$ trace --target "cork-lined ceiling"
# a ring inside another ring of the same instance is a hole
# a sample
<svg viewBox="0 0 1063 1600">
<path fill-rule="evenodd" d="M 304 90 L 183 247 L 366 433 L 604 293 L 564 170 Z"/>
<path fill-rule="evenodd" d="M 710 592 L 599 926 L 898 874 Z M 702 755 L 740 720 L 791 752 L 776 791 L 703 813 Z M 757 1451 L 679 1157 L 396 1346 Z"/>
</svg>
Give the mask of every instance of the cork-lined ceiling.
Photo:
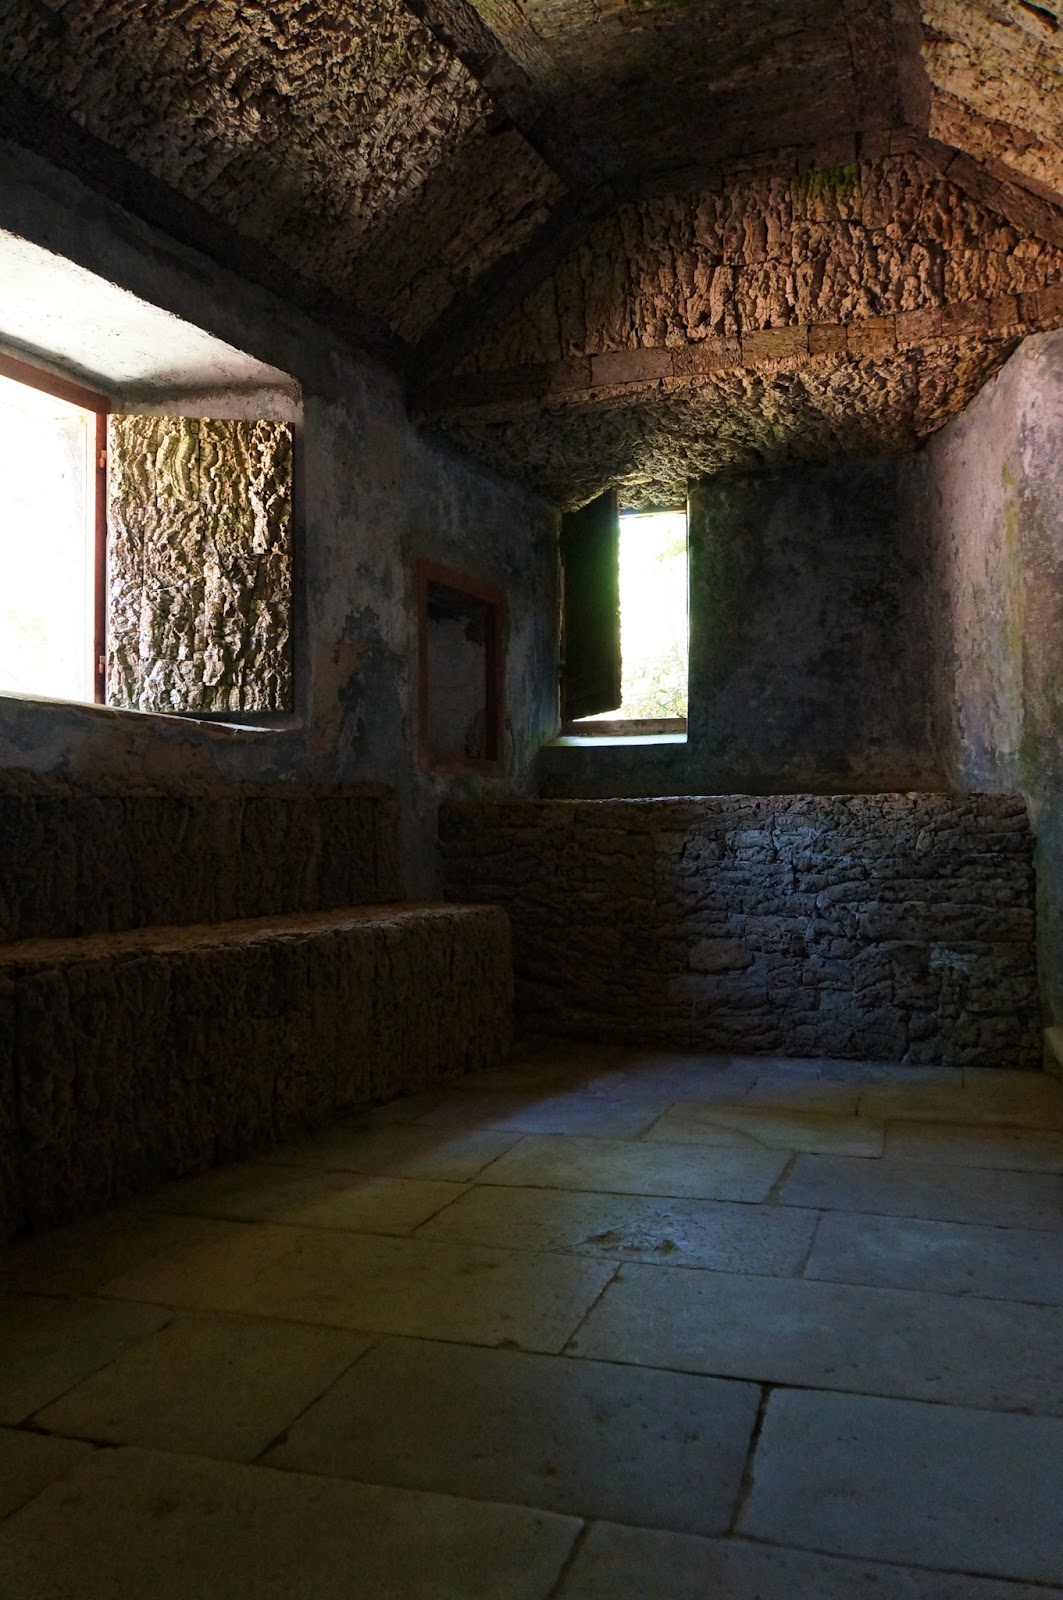
<svg viewBox="0 0 1063 1600">
<path fill-rule="evenodd" d="M 616 481 L 633 504 L 677 497 L 688 473 L 913 443 L 959 408 L 1027 331 L 1063 322 L 1063 4 L 1060 0 L 382 0 L 6 0 L 0 11 L 0 135 L 33 148 L 238 270 L 276 287 L 405 366 L 417 415 L 566 505 Z"/>
</svg>

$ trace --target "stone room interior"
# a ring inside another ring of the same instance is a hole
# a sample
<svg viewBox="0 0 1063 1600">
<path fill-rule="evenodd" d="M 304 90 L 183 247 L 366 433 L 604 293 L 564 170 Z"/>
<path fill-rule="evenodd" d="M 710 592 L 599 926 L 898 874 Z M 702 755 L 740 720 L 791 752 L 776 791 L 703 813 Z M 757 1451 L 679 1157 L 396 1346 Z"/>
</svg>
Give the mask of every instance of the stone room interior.
<svg viewBox="0 0 1063 1600">
<path fill-rule="evenodd" d="M 1063 11 L 1055 0 L 8 0 L 0 6 L 0 1313 L 0 1600 L 1038 1600 L 1063 1595 Z"/>
</svg>

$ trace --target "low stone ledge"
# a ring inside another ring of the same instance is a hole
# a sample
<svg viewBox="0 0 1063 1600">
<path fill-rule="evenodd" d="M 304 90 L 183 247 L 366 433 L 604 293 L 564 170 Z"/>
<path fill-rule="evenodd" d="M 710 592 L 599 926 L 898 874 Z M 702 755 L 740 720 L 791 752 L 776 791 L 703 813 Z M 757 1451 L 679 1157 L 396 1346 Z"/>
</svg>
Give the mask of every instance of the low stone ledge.
<svg viewBox="0 0 1063 1600">
<path fill-rule="evenodd" d="M 1037 1069 L 1042 1047 L 1036 972 L 1032 838 L 1022 798 L 990 795 L 870 794 L 449 803 L 440 814 L 448 896 L 501 904 L 512 916 L 518 1020 L 534 1031 L 623 1043 L 658 1043 L 740 1052 Z"/>
<path fill-rule="evenodd" d="M 146 929 L 74 939 L 28 940 L 0 947 L 0 1238 L 96 1210 L 176 1176 L 258 1150 L 347 1110 L 391 1099 L 502 1060 L 511 1042 L 512 974 L 508 917 L 496 907 L 429 905 L 379 906 L 211 925 Z"/>
</svg>

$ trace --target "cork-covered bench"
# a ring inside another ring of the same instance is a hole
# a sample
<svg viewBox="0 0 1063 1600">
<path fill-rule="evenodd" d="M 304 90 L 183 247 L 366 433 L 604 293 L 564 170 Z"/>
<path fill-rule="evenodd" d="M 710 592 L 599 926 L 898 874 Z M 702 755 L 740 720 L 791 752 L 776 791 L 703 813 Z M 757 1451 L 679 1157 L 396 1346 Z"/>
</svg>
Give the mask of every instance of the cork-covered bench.
<svg viewBox="0 0 1063 1600">
<path fill-rule="evenodd" d="M 386 791 L 268 787 L 136 792 L 0 772 L 0 1238 L 91 1211 L 231 1156 L 248 1153 L 337 1115 L 494 1063 L 509 1047 L 512 980 L 508 917 L 497 908 L 398 902 L 395 800 Z"/>
</svg>

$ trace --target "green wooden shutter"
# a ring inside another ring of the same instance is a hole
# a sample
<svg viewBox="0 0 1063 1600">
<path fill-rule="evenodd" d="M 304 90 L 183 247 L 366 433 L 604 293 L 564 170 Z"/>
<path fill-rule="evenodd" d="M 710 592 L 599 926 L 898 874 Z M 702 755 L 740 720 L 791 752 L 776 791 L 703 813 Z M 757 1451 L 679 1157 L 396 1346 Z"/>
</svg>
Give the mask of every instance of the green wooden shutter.
<svg viewBox="0 0 1063 1600">
<path fill-rule="evenodd" d="M 561 547 L 563 586 L 563 634 L 562 715 L 566 721 L 617 709 L 621 703 L 621 668 L 619 590 L 619 526 L 616 490 L 610 490 L 574 513 L 562 518 Z"/>
<path fill-rule="evenodd" d="M 286 711 L 293 708 L 290 636 L 292 455 L 290 426 L 278 422 L 114 415 L 108 426 L 107 702 L 115 706 L 162 712 Z"/>
</svg>

